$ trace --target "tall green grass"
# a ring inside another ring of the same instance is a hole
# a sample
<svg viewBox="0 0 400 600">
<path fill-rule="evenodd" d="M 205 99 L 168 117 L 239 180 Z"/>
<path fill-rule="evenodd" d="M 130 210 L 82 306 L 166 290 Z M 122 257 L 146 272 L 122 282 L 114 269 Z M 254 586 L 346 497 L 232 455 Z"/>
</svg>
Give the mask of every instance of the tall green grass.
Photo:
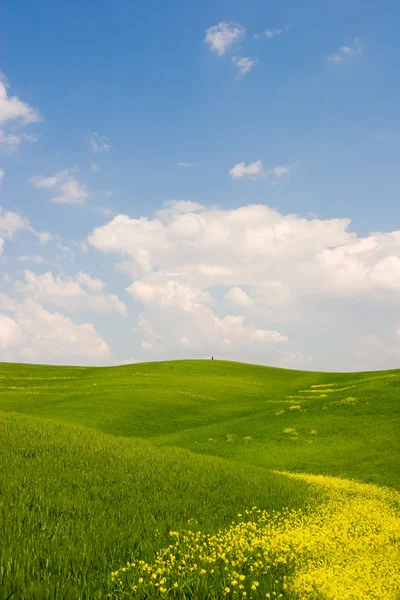
<svg viewBox="0 0 400 600">
<path fill-rule="evenodd" d="M 136 558 L 152 561 L 155 551 L 169 544 L 168 530 L 183 530 L 193 518 L 204 533 L 227 527 L 238 513 L 255 505 L 267 510 L 305 506 L 311 492 L 306 484 L 270 472 L 274 469 L 347 477 L 400 488 L 400 410 L 399 393 L 400 371 L 349 374 L 317 373 L 277 369 L 219 361 L 180 361 L 161 363 L 149 363 L 110 368 L 54 367 L 0 363 L 0 513 L 0 597 L 22 600 L 79 599 L 103 598 L 110 590 L 109 573 Z"/>
<path fill-rule="evenodd" d="M 256 505 L 266 509 L 278 509 L 284 505 L 297 508 L 305 502 L 307 486 L 259 468 L 211 457 L 193 455 L 187 451 L 173 448 L 155 449 L 149 442 L 115 437 L 85 428 L 54 423 L 42 419 L 9 413 L 0 413 L 1 464 L 0 479 L 1 520 L 0 527 L 0 597 L 23 600 L 102 599 L 110 590 L 110 572 L 133 559 L 153 560 L 155 551 L 169 543 L 169 530 L 188 527 L 188 519 L 194 519 L 203 531 L 213 531 L 222 526 L 227 526 L 242 508 Z"/>
</svg>

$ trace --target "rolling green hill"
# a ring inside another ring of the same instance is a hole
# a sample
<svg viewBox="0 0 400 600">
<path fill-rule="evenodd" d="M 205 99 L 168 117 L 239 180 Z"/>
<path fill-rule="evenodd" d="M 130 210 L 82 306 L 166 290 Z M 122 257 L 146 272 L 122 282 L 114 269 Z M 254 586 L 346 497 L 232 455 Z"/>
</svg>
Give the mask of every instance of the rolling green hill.
<svg viewBox="0 0 400 600">
<path fill-rule="evenodd" d="M 316 373 L 278 369 L 219 361 L 180 361 L 105 368 L 57 367 L 0 363 L 0 436 L 1 442 L 0 499 L 1 509 L 0 598 L 37 599 L 76 599 L 137 597 L 131 585 L 116 590 L 109 573 L 138 558 L 151 563 L 155 552 L 169 546 L 171 530 L 199 529 L 205 535 L 221 530 L 221 539 L 231 539 L 231 526 L 237 515 L 254 506 L 263 511 L 278 511 L 285 507 L 308 512 L 325 497 L 324 486 L 309 478 L 289 477 L 272 471 L 333 475 L 400 488 L 399 371 L 349 374 Z M 348 503 L 358 522 L 363 522 L 366 505 L 383 519 L 379 531 L 391 531 L 392 542 L 395 538 L 391 511 L 397 497 L 382 495 L 372 487 L 351 490 Z M 206 588 L 198 581 L 170 596 L 178 598 L 220 598 L 226 575 L 216 581 L 209 579 Z M 246 588 L 253 599 L 286 593 L 284 572 L 280 567 L 258 588 Z M 393 558 L 376 579 L 391 582 Z M 158 597 L 161 589 L 146 588 L 140 598 Z M 355 597 L 393 598 L 377 585 L 377 595 Z M 336 509 L 331 509 L 324 522 L 336 524 Z M 329 496 L 327 506 L 336 506 L 336 496 Z M 366 561 L 360 563 L 360 572 L 365 573 Z M 288 599 L 300 597 L 286 592 Z"/>
<path fill-rule="evenodd" d="M 56 367 L 8 364 L 0 364 L 0 410 L 18 412 L 90 427 L 118 436 L 146 438 L 156 445 L 170 445 L 186 448 L 198 453 L 220 456 L 274 469 L 308 472 L 358 478 L 363 481 L 400 487 L 400 471 L 397 467 L 400 450 L 400 371 L 348 374 L 317 373 L 279 369 L 221 361 L 174 361 L 105 368 Z M 284 433 L 284 429 L 295 429 L 295 435 Z"/>
</svg>

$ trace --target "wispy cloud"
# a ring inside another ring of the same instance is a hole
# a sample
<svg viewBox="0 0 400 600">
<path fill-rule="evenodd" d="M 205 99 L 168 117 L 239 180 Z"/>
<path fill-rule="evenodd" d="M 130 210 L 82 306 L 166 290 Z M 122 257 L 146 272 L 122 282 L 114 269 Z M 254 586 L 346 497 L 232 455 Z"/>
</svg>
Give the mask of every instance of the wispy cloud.
<svg viewBox="0 0 400 600">
<path fill-rule="evenodd" d="M 43 177 L 37 176 L 33 177 L 29 180 L 33 186 L 39 189 L 54 189 L 56 195 L 51 198 L 50 202 L 61 204 L 84 204 L 89 196 L 89 192 L 87 186 L 78 182 L 77 179 L 70 175 L 68 170 L 64 170 L 59 172 L 52 176 L 48 177 Z"/>
<path fill-rule="evenodd" d="M 355 38 L 352 45 L 349 46 L 345 45 L 340 48 L 337 52 L 327 57 L 329 61 L 335 63 L 341 63 L 350 58 L 354 58 L 361 57 L 363 53 L 363 50 L 359 38 Z"/>
<path fill-rule="evenodd" d="M 7 127 L 11 124 L 20 128 L 30 124 L 42 121 L 42 117 L 37 110 L 21 100 L 16 96 L 10 96 L 8 93 L 8 84 L 6 83 L 4 75 L 0 72 L 0 147 L 7 152 L 11 152 L 17 149 L 22 140 L 33 142 L 37 141 L 38 137 L 33 135 L 29 135 L 25 133 L 16 133 L 7 131 Z"/>
<path fill-rule="evenodd" d="M 17 260 L 20 262 L 24 262 L 28 261 L 29 262 L 33 262 L 37 264 L 43 264 L 47 262 L 48 261 L 39 255 L 25 255 L 23 256 L 19 256 Z"/>
<path fill-rule="evenodd" d="M 212 51 L 216 52 L 220 57 L 235 44 L 245 36 L 246 32 L 245 28 L 238 24 L 230 22 L 221 22 L 218 24 L 208 28 L 206 32 L 205 43 L 209 45 Z"/>
<path fill-rule="evenodd" d="M 273 39 L 280 36 L 286 32 L 288 32 L 292 29 L 292 25 L 291 24 L 287 24 L 282 27 L 278 28 L 269 28 L 265 29 L 262 33 L 258 33 L 254 34 L 254 38 L 257 39 L 261 39 L 266 37 L 268 39 Z"/>
<path fill-rule="evenodd" d="M 268 39 L 272 39 L 281 35 L 286 32 L 288 32 L 292 29 L 292 25 L 288 24 L 280 28 L 276 28 L 268 29 L 265 30 L 264 34 Z"/>
<path fill-rule="evenodd" d="M 245 75 L 251 71 L 253 67 L 257 64 L 258 60 L 257 58 L 245 57 L 241 57 L 233 56 L 232 61 L 235 66 L 238 70 L 238 76 L 240 77 Z"/>
<path fill-rule="evenodd" d="M 4 177 L 5 173 L 5 171 L 4 170 L 0 168 L 0 183 L 1 183 Z"/>
<path fill-rule="evenodd" d="M 177 166 L 181 168 L 190 168 L 194 166 L 192 163 L 182 162 L 177 162 Z"/>
<path fill-rule="evenodd" d="M 94 173 L 98 172 L 99 170 L 99 168 L 97 164 L 93 161 L 91 161 L 90 166 L 90 170 Z"/>
<path fill-rule="evenodd" d="M 250 179 L 254 179 L 263 175 L 262 169 L 261 160 L 259 160 L 254 162 L 247 165 L 243 162 L 238 163 L 231 169 L 230 169 L 229 173 L 234 180 L 239 178 L 246 177 Z"/>
<path fill-rule="evenodd" d="M 279 165 L 275 167 L 268 172 L 268 176 L 272 177 L 275 183 L 276 183 L 286 177 L 289 176 L 294 169 L 299 166 L 299 163 L 290 163 L 292 164 Z"/>
<path fill-rule="evenodd" d="M 93 153 L 106 152 L 110 151 L 111 145 L 109 139 L 104 135 L 97 132 L 91 132 L 89 135 L 89 142 Z"/>
</svg>

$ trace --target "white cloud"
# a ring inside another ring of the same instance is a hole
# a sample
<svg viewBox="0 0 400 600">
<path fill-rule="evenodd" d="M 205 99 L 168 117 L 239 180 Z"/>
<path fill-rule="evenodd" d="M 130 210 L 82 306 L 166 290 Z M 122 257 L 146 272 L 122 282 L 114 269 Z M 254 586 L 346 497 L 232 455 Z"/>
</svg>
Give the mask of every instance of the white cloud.
<svg viewBox="0 0 400 600">
<path fill-rule="evenodd" d="M 10 132 L 6 129 L 11 126 L 21 128 L 29 124 L 41 121 L 42 119 L 38 111 L 26 103 L 22 101 L 16 96 L 10 96 L 8 92 L 8 86 L 3 75 L 0 72 L 0 148 L 10 152 L 15 150 L 23 139 L 32 142 L 38 140 L 37 136 L 33 136 L 23 133 L 19 133 L 14 131 Z"/>
<path fill-rule="evenodd" d="M 20 262 L 26 262 L 24 261 L 33 262 L 37 264 L 43 264 L 47 262 L 48 261 L 39 255 L 21 255 L 23 256 L 19 256 L 17 260 Z"/>
<path fill-rule="evenodd" d="M 298 163 L 291 163 L 293 164 L 279 165 L 270 170 L 268 173 L 269 176 L 272 176 L 275 181 L 280 180 L 287 176 L 291 174 L 291 173 L 298 165 Z"/>
<path fill-rule="evenodd" d="M 192 163 L 182 162 L 177 162 L 177 166 L 183 168 L 190 168 L 194 166 Z"/>
<path fill-rule="evenodd" d="M 90 164 L 90 170 L 94 173 L 98 172 L 99 171 L 99 167 L 98 166 L 94 161 L 91 161 Z"/>
<path fill-rule="evenodd" d="M 4 177 L 5 173 L 5 171 L 4 170 L 0 168 L 0 183 L 1 183 Z"/>
<path fill-rule="evenodd" d="M 261 351 L 267 358 L 277 354 L 277 344 L 288 341 L 287 337 L 274 330 L 266 330 L 245 322 L 245 318 L 241 315 L 236 316 L 228 315 L 222 318 L 216 317 L 211 308 L 196 302 L 189 310 L 184 309 L 176 304 L 160 307 L 153 304 L 145 307 L 145 311 L 141 316 L 137 330 L 144 338 L 141 346 L 146 353 L 167 356 L 181 355 L 182 351 L 189 352 L 189 356 L 198 355 L 203 356 L 207 351 L 211 355 L 218 355 L 227 358 L 236 358 L 241 351 L 243 355 L 249 352 L 257 355 Z"/>
<path fill-rule="evenodd" d="M 54 239 L 54 235 L 47 231 L 42 231 L 40 232 L 35 232 L 35 234 L 38 238 L 41 245 L 45 245 Z"/>
<path fill-rule="evenodd" d="M 350 58 L 362 57 L 363 51 L 359 38 L 355 38 L 351 46 L 342 46 L 339 51 L 329 56 L 328 55 L 328 60 L 335 63 L 341 63 L 347 59 Z"/>
<path fill-rule="evenodd" d="M 189 286 L 174 280 L 170 280 L 161 284 L 151 284 L 140 281 L 135 281 L 126 290 L 136 299 L 145 305 L 154 303 L 159 306 L 175 306 L 187 312 L 205 305 L 212 303 L 212 299 L 209 293 Z"/>
<path fill-rule="evenodd" d="M 253 306 L 255 300 L 251 297 L 243 290 L 239 287 L 235 286 L 230 289 L 225 296 L 225 299 L 230 303 L 237 306 L 242 307 L 246 307 Z"/>
<path fill-rule="evenodd" d="M 267 29 L 265 30 L 264 34 L 268 39 L 272 39 L 281 35 L 285 32 L 291 31 L 292 27 L 291 25 L 285 25 L 285 26 L 281 28 L 277 28 Z"/>
<path fill-rule="evenodd" d="M 104 290 L 105 286 L 104 282 L 85 273 L 81 271 L 79 271 L 75 278 L 77 282 L 85 287 L 94 293 L 100 293 Z"/>
<path fill-rule="evenodd" d="M 18 344 L 22 341 L 24 336 L 23 331 L 19 325 L 9 316 L 0 314 L 0 350 L 5 349 Z"/>
<path fill-rule="evenodd" d="M 208 28 L 206 32 L 205 43 L 209 44 L 211 49 L 220 56 L 222 55 L 245 36 L 246 32 L 245 28 L 238 24 L 225 22 L 221 22 L 218 24 Z"/>
<path fill-rule="evenodd" d="M 11 153 L 17 149 L 21 141 L 21 136 L 13 134 L 7 133 L 2 129 L 0 129 L 0 147 L 7 152 Z"/>
<path fill-rule="evenodd" d="M 28 298 L 25 301 L 15 306 L 15 311 L 12 317 L 0 314 L 0 347 L 2 351 L 0 355 L 3 360 L 21 360 L 29 362 L 47 362 L 63 364 L 97 364 L 106 361 L 111 354 L 108 345 L 100 338 L 92 324 L 86 323 L 77 326 L 68 318 L 61 314 L 48 312 L 38 303 Z"/>
<path fill-rule="evenodd" d="M 151 217 L 132 218 L 120 214 L 88 236 L 87 245 L 116 257 L 117 265 L 133 277 L 128 291 L 143 308 L 135 336 L 142 336 L 143 348 L 147 354 L 155 353 L 164 357 L 213 355 L 257 362 L 334 370 L 357 369 L 367 361 L 374 368 L 375 349 L 366 357 L 361 353 L 363 335 L 377 335 L 381 340 L 383 331 L 398 328 L 398 304 L 400 300 L 400 232 L 377 232 L 362 238 L 349 231 L 350 219 L 323 219 L 282 214 L 264 205 L 248 205 L 229 211 L 183 201 L 172 203 Z M 245 309 L 246 318 L 230 314 L 231 305 Z M 276 342 L 288 338 L 286 351 Z M 377 313 L 383 317 L 378 323 L 374 317 Z M 309 365 L 310 355 L 316 361 Z M 261 350 L 260 343 L 269 345 Z"/>
<path fill-rule="evenodd" d="M 180 200 L 172 200 L 164 202 L 163 208 L 158 210 L 156 213 L 157 216 L 164 219 L 172 217 L 176 215 L 188 213 L 195 213 L 205 209 L 204 208 L 203 205 L 192 201 Z"/>
<path fill-rule="evenodd" d="M 239 347 L 248 342 L 265 343 L 274 343 L 287 342 L 288 338 L 275 331 L 265 330 L 257 328 L 253 325 L 247 326 L 244 325 L 245 318 L 241 315 L 237 316 L 228 315 L 222 319 L 216 318 L 216 321 L 223 331 L 224 338 L 223 343 L 230 346 L 234 344 Z"/>
<path fill-rule="evenodd" d="M 39 189 L 54 189 L 56 195 L 52 197 L 50 201 L 54 203 L 75 204 L 83 204 L 90 195 L 87 186 L 78 182 L 74 177 L 70 175 L 68 170 L 58 172 L 54 176 L 46 177 L 34 176 L 29 180 L 33 186 Z"/>
<path fill-rule="evenodd" d="M 89 142 L 93 153 L 108 152 L 111 147 L 109 140 L 107 137 L 97 132 L 93 132 L 89 134 Z"/>
<path fill-rule="evenodd" d="M 240 57 L 236 56 L 232 57 L 232 61 L 235 66 L 238 70 L 238 75 L 243 76 L 251 71 L 253 67 L 257 64 L 258 60 L 257 58 L 245 57 Z"/>
<path fill-rule="evenodd" d="M 44 245 L 54 239 L 54 235 L 46 231 L 38 232 L 30 225 L 29 219 L 15 212 L 7 210 L 0 206 L 0 241 L 0 255 L 4 244 L 4 238 L 8 239 L 12 239 L 16 233 L 22 230 L 26 230 L 37 237 L 41 245 Z"/>
<path fill-rule="evenodd" d="M 0 235 L 7 238 L 12 238 L 14 234 L 20 230 L 27 229 L 29 228 L 29 220 L 15 212 L 8 211 L 0 206 Z"/>
<path fill-rule="evenodd" d="M 113 365 L 117 366 L 128 365 L 134 364 L 138 362 L 134 357 L 130 357 L 132 358 L 124 359 L 117 359 L 113 361 Z"/>
<path fill-rule="evenodd" d="M 8 91 L 8 87 L 4 79 L 4 76 L 0 75 L 0 122 L 6 122 L 11 120 L 15 121 L 19 121 L 25 124 L 37 122 L 42 120 L 38 111 L 22 101 L 16 96 L 9 96 Z"/>
<path fill-rule="evenodd" d="M 0 310 L 7 311 L 12 311 L 16 310 L 16 306 L 17 306 L 14 300 L 8 295 L 0 292 Z"/>
<path fill-rule="evenodd" d="M 230 169 L 229 173 L 233 179 L 241 178 L 243 177 L 247 177 L 250 179 L 255 179 L 255 178 L 263 175 L 262 169 L 261 160 L 259 160 L 254 162 L 247 165 L 243 162 L 237 163 L 234 167 Z"/>
<path fill-rule="evenodd" d="M 54 276 L 50 271 L 41 275 L 37 275 L 31 271 L 27 270 L 24 272 L 25 278 L 25 282 L 17 282 L 15 286 L 17 291 L 27 297 L 41 303 L 53 305 L 71 311 L 82 309 L 91 310 L 107 313 L 115 312 L 125 316 L 126 312 L 126 306 L 115 294 L 102 294 L 105 284 L 101 281 L 92 277 L 86 273 L 80 272 L 75 277 L 59 276 Z"/>
</svg>

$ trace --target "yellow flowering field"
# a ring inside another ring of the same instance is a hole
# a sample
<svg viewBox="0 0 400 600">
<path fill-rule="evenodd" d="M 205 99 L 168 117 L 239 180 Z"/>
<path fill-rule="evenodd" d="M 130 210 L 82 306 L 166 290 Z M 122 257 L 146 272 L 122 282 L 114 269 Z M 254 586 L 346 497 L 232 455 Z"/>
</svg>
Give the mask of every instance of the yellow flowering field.
<svg viewBox="0 0 400 600">
<path fill-rule="evenodd" d="M 239 514 L 231 526 L 214 534 L 203 534 L 200 530 L 192 528 L 182 532 L 170 531 L 171 544 L 159 553 L 151 564 L 141 560 L 130 563 L 110 575 L 114 585 L 113 598 L 224 598 L 281 598 L 304 600 L 398 600 L 400 596 L 400 494 L 395 490 L 338 478 L 303 474 L 285 473 L 287 477 L 305 481 L 318 493 L 318 500 L 310 503 L 307 509 L 270 512 L 253 507 Z"/>
</svg>

